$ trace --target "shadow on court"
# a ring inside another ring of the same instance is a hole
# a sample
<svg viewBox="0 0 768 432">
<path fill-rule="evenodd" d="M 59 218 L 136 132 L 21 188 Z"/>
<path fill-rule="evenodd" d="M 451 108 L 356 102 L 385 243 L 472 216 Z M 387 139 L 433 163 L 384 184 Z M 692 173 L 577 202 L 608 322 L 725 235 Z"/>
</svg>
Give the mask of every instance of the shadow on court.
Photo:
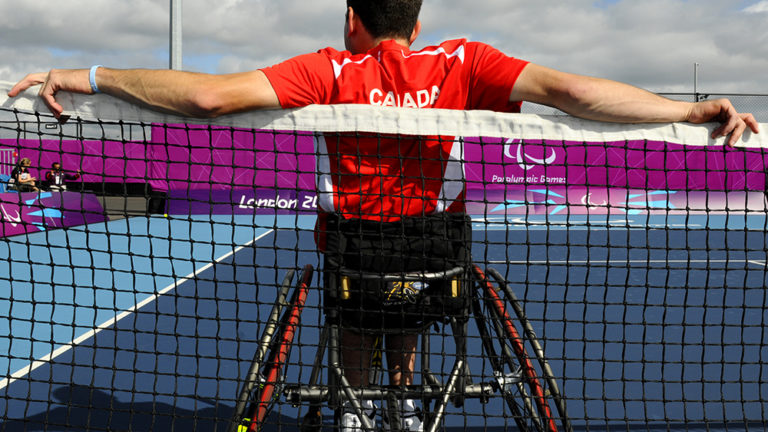
<svg viewBox="0 0 768 432">
<path fill-rule="evenodd" d="M 201 407 L 197 409 L 184 409 L 168 403 L 159 403 L 151 401 L 135 403 L 115 397 L 108 391 L 83 385 L 59 386 L 51 392 L 51 403 L 57 406 L 49 411 L 21 419 L 8 421 L 2 424 L 1 430 L 10 432 L 33 431 L 62 431 L 105 430 L 114 432 L 133 431 L 168 431 L 173 430 L 228 431 L 228 420 L 232 414 L 233 406 L 218 404 L 212 400 L 198 400 Z M 295 417 L 272 413 L 262 431 L 267 432 L 298 429 L 297 421 Z"/>
<path fill-rule="evenodd" d="M 125 401 L 101 389 L 79 385 L 61 386 L 51 392 L 51 402 L 59 406 L 48 411 L 22 419 L 6 421 L 1 428 L 7 431 L 34 431 L 38 430 L 57 431 L 86 430 L 133 431 L 166 430 L 226 430 L 226 422 L 219 421 L 228 417 L 233 407 L 221 405 L 193 410 L 188 410 L 164 403 L 150 402 L 135 402 Z M 213 405 L 208 401 L 201 401 L 201 405 Z"/>
</svg>

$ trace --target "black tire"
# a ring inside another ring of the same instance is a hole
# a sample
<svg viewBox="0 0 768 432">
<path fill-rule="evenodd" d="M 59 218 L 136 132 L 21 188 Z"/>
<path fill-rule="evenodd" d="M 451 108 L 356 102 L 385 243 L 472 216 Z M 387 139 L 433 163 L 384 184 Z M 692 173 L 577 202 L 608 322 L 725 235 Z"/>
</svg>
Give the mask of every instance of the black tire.
<svg viewBox="0 0 768 432">
<path fill-rule="evenodd" d="M 506 302 L 510 304 L 517 318 L 523 329 L 525 335 L 525 339 L 530 345 L 540 366 L 544 380 L 546 381 L 548 397 L 552 400 L 558 413 L 560 419 L 562 430 L 566 432 L 573 432 L 573 428 L 567 413 L 566 402 L 562 395 L 552 369 L 546 359 L 543 348 L 530 322 L 525 314 L 523 307 L 507 282 L 497 270 L 493 268 L 488 268 L 488 272 L 495 280 L 505 294 Z"/>
<path fill-rule="evenodd" d="M 482 340 L 485 357 L 491 365 L 493 371 L 504 371 L 508 366 L 504 359 L 499 353 L 492 336 L 487 327 L 487 322 L 482 307 L 478 298 L 474 298 L 472 307 L 473 309 L 474 319 Z M 528 411 L 525 405 L 519 405 L 515 400 L 508 400 L 505 398 L 509 409 L 513 418 L 521 432 L 529 432 L 528 424 L 526 421 L 527 415 L 523 414 Z M 531 406 L 529 401 L 527 407 Z"/>
<path fill-rule="evenodd" d="M 551 388 L 545 386 L 533 364 L 534 356 L 529 355 L 528 351 L 514 321 L 508 313 L 508 306 L 493 284 L 479 268 L 475 267 L 474 272 L 482 294 L 479 299 L 474 301 L 473 312 L 482 336 L 484 351 L 492 366 L 497 380 L 496 386 L 503 396 L 518 427 L 522 431 L 554 432 L 563 431 L 570 432 L 570 423 L 560 416 L 561 427 L 558 427 L 553 408 L 555 404 L 551 396 Z M 539 358 L 539 363 L 545 359 Z"/>
<path fill-rule="evenodd" d="M 314 269 L 308 265 L 303 272 L 289 302 L 284 303 L 294 272 L 289 272 L 284 280 L 278 300 L 273 308 L 264 333 L 259 344 L 246 381 L 240 394 L 230 427 L 230 432 L 255 432 L 260 430 L 279 397 L 284 382 L 285 372 L 295 333 L 299 325 L 300 317 L 308 292 L 308 288 Z M 282 312 L 279 322 L 274 320 Z"/>
</svg>

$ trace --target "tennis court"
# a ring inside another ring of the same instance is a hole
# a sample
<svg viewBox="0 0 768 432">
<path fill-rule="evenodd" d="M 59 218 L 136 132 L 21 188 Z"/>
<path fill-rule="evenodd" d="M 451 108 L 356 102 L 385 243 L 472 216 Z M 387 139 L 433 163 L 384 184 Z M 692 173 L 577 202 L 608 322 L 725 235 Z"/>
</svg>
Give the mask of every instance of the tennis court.
<svg viewBox="0 0 768 432">
<path fill-rule="evenodd" d="M 30 235 L 22 244 L 11 243 L 7 255 L 16 256 L 29 246 L 32 264 L 24 266 L 14 262 L 9 274 L 31 272 L 35 279 L 34 294 L 24 302 L 23 292 L 32 292 L 32 287 L 14 283 L 9 338 L 2 340 L 9 352 L 10 370 L 19 371 L 18 380 L 6 380 L 4 416 L 21 420 L 18 426 L 33 422 L 67 425 L 72 428 L 98 428 L 145 430 L 152 424 L 180 421 L 174 418 L 226 419 L 227 404 L 208 406 L 211 401 L 233 398 L 236 389 L 238 348 L 246 354 L 258 326 L 259 308 L 238 308 L 236 298 L 270 301 L 270 291 L 259 292 L 256 278 L 275 281 L 267 266 L 254 274 L 255 250 L 267 252 L 252 243 L 271 235 L 273 230 L 253 227 L 275 225 L 242 218 L 225 224 L 211 224 L 212 220 L 170 220 L 162 217 L 134 218 L 88 227 L 88 233 L 75 229 Z M 56 356 L 39 365 L 28 360 L 47 357 L 51 353 Z M 13 332 L 34 335 L 20 339 L 27 343 L 17 343 Z M 239 244 L 242 248 L 211 246 L 217 241 L 223 245 Z M 36 308 L 35 301 L 44 301 L 48 307 Z M 9 295 L 4 293 L 6 310 L 10 307 Z M 199 244 L 190 241 L 190 236 L 202 239 Z M 229 388 L 220 378 L 231 379 Z M 211 255 L 218 257 L 218 262 L 210 262 Z M 129 245 L 126 229 L 132 232 Z M 15 422 L 7 421 L 4 427 L 11 427 Z M 28 373 L 30 365 L 39 366 Z"/>
<path fill-rule="evenodd" d="M 236 397 L 238 379 L 247 370 L 260 326 L 275 299 L 277 282 L 291 265 L 316 264 L 311 216 L 254 217 L 200 218 L 167 218 L 159 216 L 132 218 L 100 225 L 61 230 L 24 236 L 4 245 L 3 260 L 29 251 L 30 265 L 22 266 L 16 258 L 8 269 L 13 279 L 34 279 L 34 287 L 14 282 L 12 309 L 8 292 L 3 294 L 8 337 L 2 341 L 9 354 L 5 368 L 20 372 L 4 382 L 3 430 L 85 429 L 100 430 L 224 430 Z M 537 225 L 544 219 L 531 217 L 522 223 L 475 220 L 475 256 L 499 268 L 522 298 L 555 372 L 562 375 L 562 390 L 575 426 L 586 426 L 585 418 L 658 419 L 660 430 L 669 426 L 665 419 L 686 419 L 677 426 L 689 430 L 694 422 L 763 417 L 766 371 L 758 360 L 765 355 L 764 309 L 755 305 L 765 305 L 766 257 L 762 249 L 725 253 L 726 242 L 765 244 L 765 232 L 745 230 L 646 230 L 648 220 L 603 220 L 607 224 L 626 224 L 627 228 L 606 230 L 599 222 Z M 291 364 L 310 364 L 319 326 L 317 291 L 309 297 Z M 504 427 L 502 418 L 483 418 L 483 407 L 475 402 L 449 416 L 447 426 Z M 669 249 L 681 237 L 698 238 L 708 253 Z M 276 409 L 283 427 L 296 426 L 297 410 L 285 402 Z M 496 235 L 528 237 L 528 247 L 508 248 Z M 726 400 L 732 403 L 688 403 L 691 394 L 703 400 Z M 607 245 L 620 246 L 632 256 L 615 256 Z M 589 249 L 568 247 L 568 243 L 589 244 Z M 303 367 L 295 365 L 293 373 L 300 379 Z M 595 419 L 588 428 L 603 429 Z M 742 401 L 744 395 L 754 394 L 753 401 Z M 126 229 L 134 233 L 128 245 Z M 214 255 L 217 262 L 204 261 Z"/>
</svg>

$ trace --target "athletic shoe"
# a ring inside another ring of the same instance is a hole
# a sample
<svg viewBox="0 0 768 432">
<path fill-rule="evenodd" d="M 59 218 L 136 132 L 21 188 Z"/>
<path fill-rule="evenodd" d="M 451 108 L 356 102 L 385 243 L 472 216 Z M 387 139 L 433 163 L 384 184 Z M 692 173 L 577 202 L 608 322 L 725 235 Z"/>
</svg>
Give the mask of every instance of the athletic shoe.
<svg viewBox="0 0 768 432">
<path fill-rule="evenodd" d="M 396 409 L 399 410 L 400 424 L 399 430 L 406 432 L 423 432 L 423 415 L 420 408 L 416 408 L 414 401 L 409 399 L 404 401 L 404 403 L 398 402 Z M 388 405 L 386 410 L 382 413 L 382 428 L 384 432 L 389 432 L 394 430 L 391 426 L 389 420 L 389 412 L 390 408 Z"/>
<path fill-rule="evenodd" d="M 343 407 L 339 427 L 339 432 L 363 432 L 363 425 L 360 419 L 349 401 L 345 401 Z M 376 407 L 371 400 L 361 401 L 364 409 L 364 414 L 370 419 L 371 423 L 375 425 Z"/>
<path fill-rule="evenodd" d="M 402 416 L 402 430 L 412 432 L 423 432 L 423 422 L 422 424 L 423 417 L 421 409 L 417 408 L 416 410 L 409 412 L 404 413 Z"/>
</svg>

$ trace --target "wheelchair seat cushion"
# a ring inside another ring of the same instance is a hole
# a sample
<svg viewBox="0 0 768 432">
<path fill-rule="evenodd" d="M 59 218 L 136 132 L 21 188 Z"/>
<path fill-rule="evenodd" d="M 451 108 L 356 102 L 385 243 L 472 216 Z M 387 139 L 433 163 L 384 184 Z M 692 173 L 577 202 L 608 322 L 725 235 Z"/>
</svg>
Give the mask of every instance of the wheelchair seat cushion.
<svg viewBox="0 0 768 432">
<path fill-rule="evenodd" d="M 326 290 L 326 307 L 336 307 L 344 325 L 365 329 L 383 329 L 418 328 L 449 315 L 461 313 L 466 305 L 466 290 L 457 291 L 456 286 L 467 286 L 471 241 L 471 224 L 467 215 L 453 213 L 443 213 L 417 218 L 409 218 L 396 222 L 382 222 L 354 219 L 343 219 L 336 216 L 329 218 L 327 222 L 324 278 Z M 370 278 L 361 274 L 398 275 L 415 272 L 442 272 L 459 266 L 468 270 L 453 278 L 415 280 Z"/>
</svg>

